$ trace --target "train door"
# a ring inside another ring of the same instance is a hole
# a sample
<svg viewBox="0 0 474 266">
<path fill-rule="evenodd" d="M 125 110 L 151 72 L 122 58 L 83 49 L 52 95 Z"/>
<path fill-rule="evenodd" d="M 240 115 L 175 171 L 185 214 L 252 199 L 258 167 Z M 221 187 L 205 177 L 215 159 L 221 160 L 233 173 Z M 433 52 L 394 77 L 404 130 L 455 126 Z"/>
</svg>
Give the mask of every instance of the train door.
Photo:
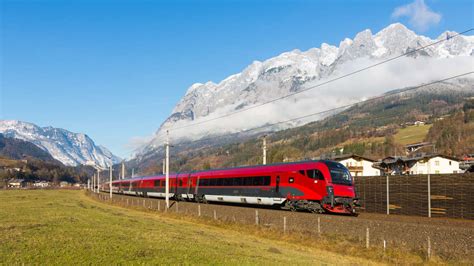
<svg viewBox="0 0 474 266">
<path fill-rule="evenodd" d="M 283 190 L 281 185 L 285 183 L 285 173 L 281 172 L 282 173 L 276 173 L 275 179 L 274 192 L 275 192 L 274 194 L 275 196 L 273 197 L 281 198 L 279 197 L 283 197 L 286 195 L 282 195 L 281 192 Z"/>
<path fill-rule="evenodd" d="M 173 192 L 174 190 L 174 196 L 176 200 L 180 200 L 179 199 L 181 195 L 178 194 L 178 187 L 179 181 L 178 183 L 179 177 L 179 173 L 177 173 L 173 181 L 174 181 L 174 185 L 173 188 L 174 186 Z"/>
<path fill-rule="evenodd" d="M 275 191 L 277 195 L 279 194 L 279 190 L 281 189 L 279 189 L 280 183 L 280 175 L 277 175 L 276 178 Z"/>
<path fill-rule="evenodd" d="M 189 193 L 191 193 L 192 183 L 191 173 L 189 173 L 187 178 L 186 187 L 186 195 L 188 202 L 191 198 L 193 196 Z"/>
<path fill-rule="evenodd" d="M 321 200 L 323 196 L 326 192 L 326 182 L 323 174 L 320 170 L 316 169 L 308 169 L 310 170 L 306 170 L 306 176 L 310 179 L 312 184 L 311 186 L 315 191 L 321 198 Z"/>
<path fill-rule="evenodd" d="M 201 197 L 198 195 L 199 187 L 200 180 L 200 176 L 197 176 L 195 179 L 195 184 L 194 195 L 193 195 L 196 201 L 199 202 Z"/>
</svg>

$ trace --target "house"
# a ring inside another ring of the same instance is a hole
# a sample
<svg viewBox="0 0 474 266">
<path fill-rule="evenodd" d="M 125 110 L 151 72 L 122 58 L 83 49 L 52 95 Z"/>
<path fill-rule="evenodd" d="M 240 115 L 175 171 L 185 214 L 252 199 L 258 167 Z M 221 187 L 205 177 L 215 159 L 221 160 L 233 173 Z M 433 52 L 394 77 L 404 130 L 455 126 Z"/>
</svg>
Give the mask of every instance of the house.
<svg viewBox="0 0 474 266">
<path fill-rule="evenodd" d="M 465 155 L 461 163 L 460 164 L 460 168 L 466 171 L 467 172 L 474 172 L 474 154 L 468 154 L 466 155 Z"/>
<path fill-rule="evenodd" d="M 72 185 L 68 182 L 66 181 L 61 181 L 60 183 L 60 187 L 68 187 Z"/>
<path fill-rule="evenodd" d="M 8 187 L 11 188 L 21 188 L 26 186 L 26 184 L 25 180 L 21 179 L 12 179 L 8 181 Z"/>
<path fill-rule="evenodd" d="M 354 154 L 346 154 L 342 155 L 337 155 L 331 159 L 337 161 L 347 167 L 351 173 L 352 176 L 380 176 L 381 171 L 372 165 L 377 161 L 370 158 Z"/>
<path fill-rule="evenodd" d="M 399 175 L 430 174 L 443 174 L 462 173 L 463 171 L 460 167 L 460 160 L 453 157 L 440 154 L 423 154 L 412 157 L 396 156 L 391 156 L 384 158 L 378 166 L 382 170 L 382 174 Z"/>
<path fill-rule="evenodd" d="M 33 187 L 38 188 L 43 188 L 48 187 L 50 186 L 49 182 L 45 181 L 38 181 L 34 183 L 33 186 Z"/>
</svg>

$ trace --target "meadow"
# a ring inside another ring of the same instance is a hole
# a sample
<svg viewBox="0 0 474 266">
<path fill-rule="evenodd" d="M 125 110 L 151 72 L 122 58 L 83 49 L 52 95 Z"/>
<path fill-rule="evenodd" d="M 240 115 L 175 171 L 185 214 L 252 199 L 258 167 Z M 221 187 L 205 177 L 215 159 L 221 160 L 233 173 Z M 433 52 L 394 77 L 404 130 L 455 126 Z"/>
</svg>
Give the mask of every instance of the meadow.
<svg viewBox="0 0 474 266">
<path fill-rule="evenodd" d="M 325 264 L 379 264 L 370 260 L 343 255 L 304 244 L 256 235 L 251 232 L 246 232 L 245 227 L 239 230 L 205 224 L 190 220 L 176 219 L 163 214 L 128 209 L 99 202 L 87 197 L 83 191 L 61 190 L 9 190 L 0 192 L 0 264 L 84 264 L 220 264 L 244 265 L 293 264 L 302 265 Z"/>
<path fill-rule="evenodd" d="M 409 126 L 405 128 L 400 129 L 395 135 L 394 137 L 396 142 L 403 145 L 414 144 L 412 143 L 422 142 L 428 133 L 429 129 L 433 126 L 431 125 L 416 125 L 414 126 Z"/>
</svg>

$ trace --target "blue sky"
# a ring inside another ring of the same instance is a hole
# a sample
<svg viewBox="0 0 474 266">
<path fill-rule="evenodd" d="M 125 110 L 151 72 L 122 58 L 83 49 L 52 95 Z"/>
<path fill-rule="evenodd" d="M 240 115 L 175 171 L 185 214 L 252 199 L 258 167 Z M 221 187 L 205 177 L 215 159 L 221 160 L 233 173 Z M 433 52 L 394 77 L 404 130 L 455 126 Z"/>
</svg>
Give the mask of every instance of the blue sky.
<svg viewBox="0 0 474 266">
<path fill-rule="evenodd" d="M 232 74 L 239 72 L 254 60 L 263 60 L 293 49 L 305 50 L 325 42 L 338 45 L 344 37 L 353 38 L 356 33 L 367 28 L 375 32 L 398 20 L 417 32 L 434 38 L 446 30 L 461 31 L 473 27 L 473 1 L 424 0 L 424 4 L 432 11 L 424 13 L 425 17 L 413 16 L 408 9 L 399 9 L 395 16 L 396 8 L 410 4 L 414 0 L 404 1 L 242 1 L 69 1 L 15 1 L 1 0 L 1 58 L 0 119 L 17 119 L 45 126 L 49 125 L 87 134 L 119 156 L 129 156 L 129 142 L 134 137 L 151 135 L 169 114 L 190 85 L 196 82 L 219 81 Z"/>
</svg>

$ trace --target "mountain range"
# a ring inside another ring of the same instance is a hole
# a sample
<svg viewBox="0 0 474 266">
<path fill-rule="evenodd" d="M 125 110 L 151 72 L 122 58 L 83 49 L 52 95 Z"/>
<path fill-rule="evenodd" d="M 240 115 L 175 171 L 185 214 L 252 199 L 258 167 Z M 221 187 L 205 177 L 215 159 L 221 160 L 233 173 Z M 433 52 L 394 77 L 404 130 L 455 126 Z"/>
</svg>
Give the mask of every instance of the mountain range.
<svg viewBox="0 0 474 266">
<path fill-rule="evenodd" d="M 472 71 L 472 60 L 474 53 L 474 36 L 459 35 L 455 32 L 447 31 L 434 40 L 417 34 L 400 23 L 394 23 L 374 34 L 369 30 L 360 31 L 353 39 L 346 38 L 337 46 L 324 43 L 319 47 L 305 51 L 295 50 L 286 52 L 262 62 L 256 60 L 239 73 L 230 76 L 219 82 L 196 83 L 189 87 L 184 96 L 177 104 L 167 119 L 163 122 L 150 141 L 138 149 L 135 158 L 139 158 L 154 152 L 162 147 L 166 130 L 170 130 L 171 139 L 174 143 L 199 139 L 205 136 L 221 136 L 255 128 L 307 114 L 342 106 L 383 94 L 388 91 L 414 86 L 466 72 Z M 270 127 L 265 130 L 273 131 L 295 127 L 313 121 L 321 120 L 326 115 L 319 115 Z M 342 79 L 344 75 L 411 51 L 409 55 L 375 67 Z M 472 86 L 465 86 L 461 89 L 472 90 Z M 275 101 L 269 104 L 264 103 L 280 98 L 284 99 Z M 425 46 L 430 46 L 425 49 L 415 50 Z M 229 116 L 224 119 L 217 119 L 223 116 Z M 440 42 L 435 45 L 429 45 L 436 42 Z"/>
<path fill-rule="evenodd" d="M 120 162 L 120 158 L 112 154 L 109 150 L 104 147 L 96 145 L 92 139 L 85 134 L 79 133 L 74 133 L 61 128 L 45 127 L 40 127 L 34 124 L 15 120 L 0 120 L 0 132 L 7 138 L 12 138 L 21 140 L 32 143 L 42 150 L 50 154 L 53 158 L 67 166 L 88 165 L 93 165 L 102 167 L 106 167 Z"/>
</svg>

